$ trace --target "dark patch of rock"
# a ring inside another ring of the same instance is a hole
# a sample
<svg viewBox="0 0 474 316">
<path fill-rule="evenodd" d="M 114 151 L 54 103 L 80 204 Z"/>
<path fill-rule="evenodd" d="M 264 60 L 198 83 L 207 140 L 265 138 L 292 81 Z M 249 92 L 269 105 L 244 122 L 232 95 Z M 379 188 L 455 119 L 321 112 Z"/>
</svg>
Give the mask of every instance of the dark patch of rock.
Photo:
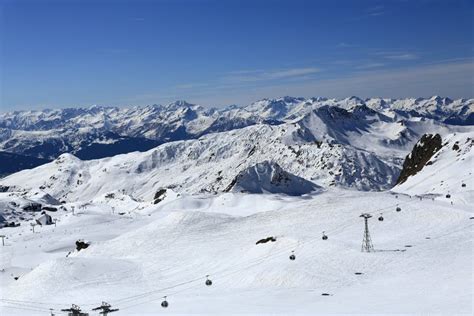
<svg viewBox="0 0 474 316">
<path fill-rule="evenodd" d="M 276 238 L 272 236 L 262 239 L 260 239 L 260 240 L 256 242 L 256 245 L 265 243 L 270 242 L 275 242 L 276 240 Z"/>
<path fill-rule="evenodd" d="M 154 200 L 153 204 L 157 204 L 163 200 L 166 196 L 167 189 L 160 189 L 155 193 Z"/>
<path fill-rule="evenodd" d="M 426 134 L 422 136 L 422 137 L 414 147 L 412 151 L 406 158 L 401 172 L 396 184 L 400 184 L 406 181 L 409 177 L 414 175 L 418 173 L 426 165 L 436 152 L 438 152 L 442 147 L 442 137 L 438 134 L 434 135 L 430 134 Z"/>
<path fill-rule="evenodd" d="M 85 249 L 89 247 L 90 245 L 91 244 L 83 240 L 77 240 L 76 243 L 76 250 L 79 251 L 83 249 Z"/>
</svg>

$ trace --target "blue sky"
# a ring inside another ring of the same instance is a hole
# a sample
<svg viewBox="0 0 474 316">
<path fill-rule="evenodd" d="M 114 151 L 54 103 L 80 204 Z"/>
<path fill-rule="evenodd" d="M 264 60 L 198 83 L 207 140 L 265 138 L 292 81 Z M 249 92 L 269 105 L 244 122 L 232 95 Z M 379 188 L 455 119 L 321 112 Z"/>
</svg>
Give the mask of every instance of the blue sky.
<svg viewBox="0 0 474 316">
<path fill-rule="evenodd" d="M 361 96 L 405 97 L 438 95 L 469 98 L 474 96 L 474 48 L 473 44 L 474 22 L 474 2 L 458 0 L 340 1 L 229 1 L 192 0 L 184 1 L 46 1 L 0 0 L 1 85 L 0 110 L 58 107 L 87 106 L 94 104 L 123 106 L 165 103 L 180 99 L 211 106 L 248 103 L 266 97 L 276 97 L 284 95 L 342 97 L 354 95 Z"/>
</svg>

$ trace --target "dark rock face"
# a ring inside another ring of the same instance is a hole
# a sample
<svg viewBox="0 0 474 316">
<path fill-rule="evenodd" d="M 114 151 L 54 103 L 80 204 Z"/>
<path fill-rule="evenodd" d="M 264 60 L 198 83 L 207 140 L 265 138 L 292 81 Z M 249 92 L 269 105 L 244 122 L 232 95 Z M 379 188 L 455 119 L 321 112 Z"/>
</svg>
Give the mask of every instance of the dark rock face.
<svg viewBox="0 0 474 316">
<path fill-rule="evenodd" d="M 406 158 L 404 162 L 402 171 L 396 183 L 396 184 L 400 184 L 404 182 L 411 176 L 416 174 L 426 165 L 427 165 L 432 156 L 442 148 L 442 137 L 438 134 L 434 135 L 430 134 L 426 134 L 422 136 L 422 137 L 414 147 L 412 151 Z"/>
<path fill-rule="evenodd" d="M 31 203 L 22 207 L 23 210 L 27 212 L 40 212 L 42 208 L 42 204 L 32 202 L 34 203 Z"/>
<path fill-rule="evenodd" d="M 9 192 L 7 191 L 11 188 L 8 186 L 0 185 L 0 193 L 7 192 Z"/>
<path fill-rule="evenodd" d="M 154 200 L 154 204 L 157 204 L 163 200 L 166 196 L 166 189 L 160 189 L 155 193 Z"/>
<path fill-rule="evenodd" d="M 55 207 L 43 206 L 42 209 L 44 211 L 56 212 L 57 210 L 57 208 Z"/>
</svg>

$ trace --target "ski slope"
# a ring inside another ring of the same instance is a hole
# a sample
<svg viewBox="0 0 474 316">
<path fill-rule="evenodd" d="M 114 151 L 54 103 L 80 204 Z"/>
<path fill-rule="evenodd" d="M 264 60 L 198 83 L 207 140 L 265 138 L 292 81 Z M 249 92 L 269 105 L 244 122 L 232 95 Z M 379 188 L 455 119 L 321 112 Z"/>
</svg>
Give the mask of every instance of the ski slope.
<svg viewBox="0 0 474 316">
<path fill-rule="evenodd" d="M 255 194 L 225 193 L 217 195 L 176 195 L 169 191 L 165 200 L 155 205 L 121 197 L 94 200 L 81 208 L 76 202 L 76 212 L 59 212 L 53 215 L 59 219 L 57 226 L 39 227 L 33 234 L 27 225 L 1 230 L 8 235 L 5 247 L 1 247 L 0 311 L 1 315 L 47 315 L 50 307 L 57 311 L 74 303 L 87 311 L 105 301 L 120 309 L 117 315 L 155 315 L 159 313 L 178 315 L 246 314 L 261 315 L 280 314 L 284 315 L 347 314 L 425 314 L 432 313 L 472 315 L 472 260 L 473 196 L 471 192 L 468 200 L 452 204 L 444 199 L 423 198 L 387 192 L 361 192 L 349 190 L 333 189 L 298 197 L 275 194 Z M 376 253 L 360 253 L 363 230 L 362 212 L 371 212 L 374 217 L 368 221 Z M 77 239 L 89 240 L 92 246 L 79 252 L 73 250 Z M 256 241 L 269 236 L 275 236 L 277 241 L 256 245 Z M 163 296 L 167 296 L 169 306 L 165 311 L 160 305 Z M 204 286 L 207 274 L 214 283 L 211 287 Z M 329 237 L 328 241 L 320 239 L 323 230 Z M 295 262 L 288 259 L 293 250 L 296 257 Z M 385 221 L 377 221 L 382 212 Z M 403 211 L 395 212 L 397 204 Z M 68 210 L 73 204 L 65 204 Z"/>
</svg>

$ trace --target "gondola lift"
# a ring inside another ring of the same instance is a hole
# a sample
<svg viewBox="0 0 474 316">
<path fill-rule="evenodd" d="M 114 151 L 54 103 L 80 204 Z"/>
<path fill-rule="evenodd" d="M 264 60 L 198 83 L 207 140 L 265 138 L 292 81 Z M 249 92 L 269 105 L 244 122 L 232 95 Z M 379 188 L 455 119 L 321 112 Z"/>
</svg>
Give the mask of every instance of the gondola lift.
<svg viewBox="0 0 474 316">
<path fill-rule="evenodd" d="M 164 296 L 161 305 L 163 308 L 167 308 L 169 305 L 169 304 L 166 299 L 167 297 L 168 296 Z"/>
<path fill-rule="evenodd" d="M 397 206 L 396 211 L 399 212 L 401 211 L 401 208 Z"/>
<path fill-rule="evenodd" d="M 464 183 L 463 182 L 461 186 L 463 187 L 466 187 L 466 184 Z"/>
<path fill-rule="evenodd" d="M 322 236 L 322 240 L 327 240 L 328 238 L 328 237 L 323 230 Z"/>
<path fill-rule="evenodd" d="M 378 218 L 379 221 L 384 221 L 384 219 L 382 215 L 382 212 Z"/>
<path fill-rule="evenodd" d="M 292 253 L 289 257 L 290 260 L 294 261 L 296 258 L 294 254 L 294 251 L 292 251 Z"/>
<path fill-rule="evenodd" d="M 211 282 L 213 281 L 209 279 L 209 275 L 206 275 L 206 279 L 205 284 L 206 286 L 210 286 L 214 283 Z"/>
</svg>

